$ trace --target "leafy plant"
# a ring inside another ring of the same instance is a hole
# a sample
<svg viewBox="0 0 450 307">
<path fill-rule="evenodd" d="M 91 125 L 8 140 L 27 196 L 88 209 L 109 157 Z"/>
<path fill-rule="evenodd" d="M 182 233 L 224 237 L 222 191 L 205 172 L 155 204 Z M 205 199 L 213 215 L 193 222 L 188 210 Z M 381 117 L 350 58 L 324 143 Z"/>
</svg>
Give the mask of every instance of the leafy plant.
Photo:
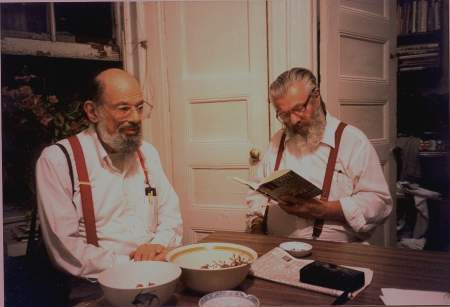
<svg viewBox="0 0 450 307">
<path fill-rule="evenodd" d="M 14 78 L 17 85 L 12 88 L 4 86 L 1 90 L 2 118 L 3 177 L 4 185 L 4 197 L 7 204 L 26 204 L 34 201 L 35 190 L 34 185 L 34 177 L 35 163 L 43 148 L 61 139 L 79 132 L 88 126 L 88 122 L 85 116 L 80 99 L 69 101 L 49 92 L 39 86 L 40 78 L 32 74 L 22 74 Z"/>
<path fill-rule="evenodd" d="M 14 129 L 19 129 L 26 125 L 39 123 L 41 127 L 34 127 L 40 130 L 44 129 L 46 134 L 48 134 L 52 142 L 79 132 L 88 126 L 82 107 L 82 101 L 62 102 L 56 95 L 50 94 L 35 94 L 31 85 L 22 85 L 14 90 L 7 87 L 2 88 L 2 109 L 8 112 L 9 116 L 15 117 Z"/>
</svg>

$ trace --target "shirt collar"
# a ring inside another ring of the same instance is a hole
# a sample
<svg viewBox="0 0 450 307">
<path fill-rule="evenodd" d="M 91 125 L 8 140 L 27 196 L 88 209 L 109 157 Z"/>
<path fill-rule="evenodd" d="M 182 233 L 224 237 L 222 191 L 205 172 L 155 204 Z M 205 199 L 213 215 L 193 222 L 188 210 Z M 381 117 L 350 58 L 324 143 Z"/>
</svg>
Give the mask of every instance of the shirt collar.
<svg viewBox="0 0 450 307">
<path fill-rule="evenodd" d="M 99 160 L 102 161 L 102 164 L 106 164 L 109 167 L 113 167 L 112 162 L 109 157 L 104 147 L 99 138 L 96 130 L 94 126 L 95 125 L 90 125 L 88 129 L 86 131 L 90 137 L 92 137 Z"/>
<path fill-rule="evenodd" d="M 111 159 L 99 138 L 96 130 L 94 125 L 90 125 L 86 132 L 92 137 L 96 151 L 98 157 L 104 167 L 107 167 L 115 171 L 120 172 L 122 172 L 114 166 Z M 133 164 L 134 159 L 130 156 L 125 162 L 123 170 L 124 174 L 125 173 L 130 169 Z"/>
<path fill-rule="evenodd" d="M 327 112 L 326 119 L 326 124 L 323 137 L 322 138 L 321 142 L 328 145 L 333 148 L 335 147 L 335 133 L 337 128 L 339 124 L 339 122 L 336 118 L 332 116 Z"/>
</svg>

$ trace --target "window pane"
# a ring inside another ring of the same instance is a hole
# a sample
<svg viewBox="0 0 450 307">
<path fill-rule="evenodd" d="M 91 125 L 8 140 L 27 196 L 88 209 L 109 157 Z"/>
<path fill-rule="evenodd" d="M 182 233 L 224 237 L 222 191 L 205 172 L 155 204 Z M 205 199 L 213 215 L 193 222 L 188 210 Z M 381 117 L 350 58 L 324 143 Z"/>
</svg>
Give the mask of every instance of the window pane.
<svg viewBox="0 0 450 307">
<path fill-rule="evenodd" d="M 37 39 L 49 39 L 49 28 L 47 15 L 48 5 L 44 3 L 9 3 L 7 4 L 1 4 L 1 21 L 2 31 L 8 31 L 8 36 L 23 37 L 31 37 Z"/>
<path fill-rule="evenodd" d="M 55 10 L 57 41 L 70 41 L 83 43 L 92 42 L 107 44 L 111 44 L 113 40 L 113 8 L 111 3 L 100 3 L 102 2 L 90 3 L 85 2 L 83 3 L 55 3 Z"/>
</svg>

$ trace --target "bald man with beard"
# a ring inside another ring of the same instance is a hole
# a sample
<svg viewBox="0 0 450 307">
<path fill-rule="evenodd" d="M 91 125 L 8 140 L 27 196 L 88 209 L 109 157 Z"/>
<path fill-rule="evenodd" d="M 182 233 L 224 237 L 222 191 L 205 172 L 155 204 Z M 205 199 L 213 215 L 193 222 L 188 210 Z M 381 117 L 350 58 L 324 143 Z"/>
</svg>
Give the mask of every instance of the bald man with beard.
<svg viewBox="0 0 450 307">
<path fill-rule="evenodd" d="M 84 278 L 96 278 L 100 272 L 118 263 L 130 261 L 163 260 L 168 248 L 180 245 L 182 237 L 182 222 L 179 207 L 179 200 L 164 172 L 156 149 L 142 139 L 142 120 L 149 117 L 153 106 L 144 100 L 138 81 L 125 71 L 118 69 L 108 69 L 95 76 L 91 98 L 83 105 L 91 126 L 77 135 L 85 158 L 92 195 L 98 246 L 87 242 L 86 233 L 80 194 L 80 184 L 72 150 L 67 139 L 57 142 L 67 149 L 74 174 L 70 178 L 68 161 L 61 148 L 55 145 L 50 146 L 44 149 L 37 163 L 36 172 L 38 209 L 43 236 L 50 258 L 57 267 L 73 276 Z M 147 189 L 150 185 L 154 189 L 150 198 Z M 147 185 L 145 171 L 147 171 L 149 180 Z M 139 151 L 143 157 L 140 161 Z M 74 186 L 72 190 L 72 178 Z"/>
<path fill-rule="evenodd" d="M 279 204 L 254 191 L 248 193 L 246 200 L 249 210 L 247 216 L 247 228 L 253 232 L 265 231 L 269 233 L 299 238 L 315 239 L 345 242 L 366 241 L 378 225 L 382 224 L 389 215 L 392 209 L 391 198 L 376 151 L 363 132 L 348 124 L 343 130 L 335 164 L 331 172 L 332 176 L 329 198 L 318 197 L 293 204 Z M 323 186 L 329 155 L 335 146 L 335 137 L 340 121 L 327 112 L 314 75 L 311 71 L 303 68 L 292 68 L 279 76 L 271 85 L 269 91 L 269 98 L 277 113 L 277 118 L 284 126 L 272 138 L 263 160 L 258 165 L 256 180 L 258 181 L 274 172 L 278 155 L 280 155 L 279 169 L 291 169 L 319 187 Z"/>
</svg>

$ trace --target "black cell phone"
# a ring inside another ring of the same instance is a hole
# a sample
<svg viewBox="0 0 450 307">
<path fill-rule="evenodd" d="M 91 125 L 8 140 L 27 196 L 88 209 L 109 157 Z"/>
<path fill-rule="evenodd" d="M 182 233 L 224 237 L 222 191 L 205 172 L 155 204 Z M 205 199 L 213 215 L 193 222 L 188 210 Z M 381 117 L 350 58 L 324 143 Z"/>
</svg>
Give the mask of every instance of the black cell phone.
<svg viewBox="0 0 450 307">
<path fill-rule="evenodd" d="M 345 291 L 352 292 L 357 290 L 364 286 L 365 281 L 364 272 L 329 263 L 317 261 L 314 261 L 300 269 L 300 280 L 301 282 L 325 287 Z"/>
</svg>

